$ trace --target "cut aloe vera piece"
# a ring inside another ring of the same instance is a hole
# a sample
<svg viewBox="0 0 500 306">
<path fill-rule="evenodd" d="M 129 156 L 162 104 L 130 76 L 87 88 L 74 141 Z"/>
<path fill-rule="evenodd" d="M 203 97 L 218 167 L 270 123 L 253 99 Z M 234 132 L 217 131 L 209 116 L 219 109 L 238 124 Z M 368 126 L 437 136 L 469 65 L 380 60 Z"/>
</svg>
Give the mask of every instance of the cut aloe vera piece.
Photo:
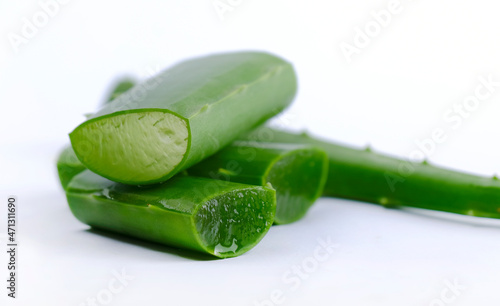
<svg viewBox="0 0 500 306">
<path fill-rule="evenodd" d="M 162 184 L 139 187 L 112 182 L 88 170 L 86 170 L 73 178 L 66 191 L 68 202 L 72 212 L 80 221 L 93 227 L 107 230 L 166 245 L 208 253 L 221 258 L 233 257 L 243 254 L 252 248 L 265 236 L 273 222 L 276 206 L 275 190 L 266 186 L 255 186 L 187 176 L 177 176 Z"/>
<path fill-rule="evenodd" d="M 256 127 L 288 106 L 296 93 L 296 77 L 292 65 L 278 57 L 266 53 L 252 52 L 242 52 L 208 56 L 187 61 L 179 64 L 142 84 L 137 85 L 105 106 L 88 120 L 76 128 L 70 135 L 71 142 L 77 156 L 87 168 L 111 180 L 123 183 L 143 185 L 161 182 L 218 151 L 244 132 Z"/>
<path fill-rule="evenodd" d="M 273 144 L 242 142 L 235 142 L 207 159 L 195 165 L 187 170 L 188 174 L 235 182 L 265 186 L 269 182 L 276 191 L 277 202 L 276 215 L 274 220 L 275 224 L 287 224 L 298 220 L 303 217 L 314 202 L 321 194 L 327 178 L 328 166 L 328 157 L 324 151 L 310 146 L 289 144 Z"/>
</svg>

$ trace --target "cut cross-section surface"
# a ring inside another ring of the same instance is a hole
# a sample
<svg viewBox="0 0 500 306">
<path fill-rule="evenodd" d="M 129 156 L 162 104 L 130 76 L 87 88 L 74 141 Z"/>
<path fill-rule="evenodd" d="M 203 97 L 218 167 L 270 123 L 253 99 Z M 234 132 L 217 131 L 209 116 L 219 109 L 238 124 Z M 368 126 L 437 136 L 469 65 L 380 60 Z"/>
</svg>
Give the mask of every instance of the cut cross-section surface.
<svg viewBox="0 0 500 306">
<path fill-rule="evenodd" d="M 266 233 L 271 226 L 275 211 L 269 207 L 273 201 L 272 197 L 266 196 L 263 190 L 247 188 L 226 193 L 215 197 L 206 201 L 199 209 L 194 216 L 197 232 L 203 245 L 207 246 L 207 251 L 217 256 L 226 257 L 245 252 L 252 248 L 260 239 L 262 233 Z"/>
<path fill-rule="evenodd" d="M 174 170 L 182 161 L 188 149 L 189 141 L 189 133 L 186 121 L 178 116 L 168 112 L 141 110 L 140 112 L 128 113 L 122 113 L 97 120 L 90 120 L 72 133 L 70 138 L 77 144 L 74 148 L 82 161 L 89 169 L 113 181 L 131 183 L 129 182 L 160 181 L 165 174 Z"/>
</svg>

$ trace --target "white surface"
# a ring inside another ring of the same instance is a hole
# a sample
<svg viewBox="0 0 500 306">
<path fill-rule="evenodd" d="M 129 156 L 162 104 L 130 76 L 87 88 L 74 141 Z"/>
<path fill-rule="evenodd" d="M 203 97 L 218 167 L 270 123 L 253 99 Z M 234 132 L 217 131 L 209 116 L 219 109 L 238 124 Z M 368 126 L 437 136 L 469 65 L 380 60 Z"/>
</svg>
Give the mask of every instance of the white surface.
<svg viewBox="0 0 500 306">
<path fill-rule="evenodd" d="M 500 302 L 498 294 L 500 267 L 500 221 L 482 222 L 466 217 L 457 220 L 383 208 L 368 204 L 334 199 L 320 199 L 304 220 L 291 225 L 274 227 L 256 248 L 239 258 L 207 261 L 193 260 L 174 250 L 90 232 L 71 215 L 57 181 L 54 163 L 58 150 L 68 141 L 67 133 L 84 119 L 82 114 L 93 111 L 102 98 L 111 80 L 125 73 L 145 77 L 182 59 L 211 52 L 246 49 L 259 49 L 274 52 L 294 62 L 299 76 L 300 91 L 295 104 L 275 124 L 297 129 L 307 128 L 316 134 L 355 145 L 370 143 L 375 149 L 405 157 L 418 148 L 414 142 L 430 137 L 435 128 L 442 127 L 448 137 L 429 154 L 430 160 L 438 164 L 485 175 L 500 173 L 499 127 L 500 97 L 497 92 L 482 102 L 456 130 L 443 117 L 447 110 L 474 93 L 479 77 L 491 74 L 500 81 L 500 51 L 498 7 L 493 1 L 401 1 L 402 11 L 348 63 L 338 47 L 343 40 L 351 44 L 356 27 L 363 27 L 374 18 L 369 13 L 388 7 L 389 1 L 244 1 L 220 21 L 210 1 L 112 1 L 93 3 L 73 0 L 61 8 L 39 32 L 15 53 L 7 38 L 9 33 L 19 33 L 25 17 L 30 18 L 40 10 L 39 4 L 5 0 L 0 3 L 0 99 L 2 107 L 0 161 L 0 195 L 17 194 L 21 206 L 19 225 L 20 257 L 19 300 L 8 301 L 2 288 L 0 300 L 13 305 L 86 305 L 86 298 L 98 296 L 114 278 L 113 271 L 124 269 L 135 278 L 107 305 L 252 305 L 270 298 L 274 290 L 284 291 L 284 305 L 494 305 Z M 319 264 L 297 288 L 281 279 L 297 265 L 311 260 L 319 239 L 329 238 L 338 247 L 325 261 Z M 456 298 L 450 293 L 442 300 L 441 294 L 454 279 L 465 286 Z M 6 278 L 6 253 L 0 251 L 0 278 Z M 5 213 L 0 211 L 2 251 L 5 240 Z"/>
</svg>

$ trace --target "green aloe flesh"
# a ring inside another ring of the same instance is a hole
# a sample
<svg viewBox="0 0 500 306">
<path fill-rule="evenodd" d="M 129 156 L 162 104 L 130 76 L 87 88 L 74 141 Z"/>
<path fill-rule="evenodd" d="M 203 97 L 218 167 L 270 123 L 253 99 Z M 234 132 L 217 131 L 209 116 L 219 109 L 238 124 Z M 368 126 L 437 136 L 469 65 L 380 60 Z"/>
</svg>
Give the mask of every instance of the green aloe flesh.
<svg viewBox="0 0 500 306">
<path fill-rule="evenodd" d="M 262 127 L 241 138 L 255 141 L 303 144 L 313 145 L 326 151 L 329 157 L 329 172 L 323 195 L 365 201 L 389 207 L 406 206 L 480 217 L 500 218 L 500 181 L 495 177 L 482 177 L 441 168 L 431 165 L 426 162 L 419 163 L 411 162 L 375 153 L 369 149 L 363 150 L 351 148 L 341 145 L 316 139 L 304 133 L 300 134 L 295 134 L 268 128 Z"/>
<path fill-rule="evenodd" d="M 239 256 L 254 247 L 265 235 L 273 223 L 276 206 L 275 190 L 266 186 L 255 186 L 203 178 L 184 176 L 177 176 L 162 184 L 138 187 L 112 182 L 86 169 L 72 179 L 66 191 L 68 202 L 72 212 L 79 221 L 94 227 L 170 246 L 193 250 L 224 258 Z"/>
<path fill-rule="evenodd" d="M 207 159 L 186 170 L 190 175 L 199 176 L 234 182 L 264 186 L 269 182 L 276 191 L 277 202 L 276 215 L 274 220 L 275 224 L 287 224 L 301 219 L 315 201 L 321 195 L 327 176 L 328 158 L 325 152 L 319 149 L 309 146 L 290 144 L 261 144 L 245 142 L 235 142 Z"/>
<path fill-rule="evenodd" d="M 278 113 L 290 104 L 296 92 L 297 82 L 295 73 L 291 64 L 280 58 L 266 53 L 254 52 L 218 54 L 186 61 L 179 64 L 143 83 L 135 86 L 105 105 L 96 113 L 70 133 L 71 142 L 76 155 L 88 169 L 111 180 L 127 184 L 144 185 L 165 181 L 177 173 L 193 165 L 227 145 L 241 134 L 256 127 Z"/>
</svg>

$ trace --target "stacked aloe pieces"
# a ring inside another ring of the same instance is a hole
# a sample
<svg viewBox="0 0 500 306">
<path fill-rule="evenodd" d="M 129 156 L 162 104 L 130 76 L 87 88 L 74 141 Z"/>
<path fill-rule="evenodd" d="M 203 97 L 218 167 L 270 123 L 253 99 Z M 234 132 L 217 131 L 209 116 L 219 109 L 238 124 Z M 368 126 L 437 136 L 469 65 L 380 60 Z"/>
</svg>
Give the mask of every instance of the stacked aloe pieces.
<svg viewBox="0 0 500 306">
<path fill-rule="evenodd" d="M 293 101 L 297 86 L 296 75 L 291 64 L 280 58 L 266 53 L 242 52 L 209 56 L 182 62 L 142 84 L 134 85 L 130 80 L 119 83 L 106 104 L 70 133 L 71 145 L 61 153 L 58 163 L 59 176 L 66 193 L 71 212 L 81 221 L 91 226 L 171 246 L 204 252 L 223 258 L 237 256 L 249 250 L 261 240 L 273 224 L 284 224 L 296 221 L 304 216 L 309 208 L 322 193 L 327 176 L 328 158 L 323 150 L 307 144 L 262 143 L 237 140 L 286 108 Z"/>
<path fill-rule="evenodd" d="M 91 226 L 163 244 L 207 253 L 223 258 L 238 256 L 255 246 L 274 224 L 287 224 L 301 219 L 320 195 L 366 201 L 389 207 L 408 206 L 481 217 L 500 218 L 500 182 L 496 177 L 486 178 L 435 167 L 426 162 L 415 163 L 375 153 L 370 149 L 356 149 L 316 139 L 304 133 L 295 134 L 266 127 L 262 124 L 286 108 L 294 98 L 297 86 L 296 75 L 291 64 L 280 58 L 266 53 L 242 52 L 208 56 L 183 62 L 141 84 L 128 80 L 119 83 L 101 109 L 70 133 L 71 145 L 62 152 L 58 161 L 59 176 L 73 214 L 81 221 Z"/>
</svg>

